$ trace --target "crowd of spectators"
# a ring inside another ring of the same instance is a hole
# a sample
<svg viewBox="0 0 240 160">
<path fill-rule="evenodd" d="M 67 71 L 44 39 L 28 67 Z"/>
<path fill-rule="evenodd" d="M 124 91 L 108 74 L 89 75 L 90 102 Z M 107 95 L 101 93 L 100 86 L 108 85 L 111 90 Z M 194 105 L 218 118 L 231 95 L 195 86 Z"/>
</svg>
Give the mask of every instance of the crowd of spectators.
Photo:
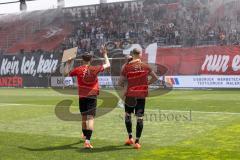
<svg viewBox="0 0 240 160">
<path fill-rule="evenodd" d="M 81 18 L 72 17 L 72 23 L 74 23 L 75 29 L 71 36 L 66 39 L 62 46 L 63 49 L 78 46 L 79 51 L 88 51 L 98 49 L 100 45 L 109 41 L 123 41 L 127 40 L 133 43 L 138 43 L 145 46 L 153 42 L 157 42 L 159 46 L 168 46 L 175 45 L 188 46 L 211 45 L 238 45 L 240 38 L 240 32 L 239 28 L 240 24 L 240 5 L 236 13 L 238 14 L 237 18 L 231 17 L 231 15 L 224 14 L 221 16 L 213 11 L 206 0 L 190 0 L 186 1 L 178 0 L 148 0 L 142 3 L 135 3 L 133 7 L 131 1 L 127 7 L 123 3 L 107 4 L 100 5 L 93 13 L 90 9 L 81 11 Z M 224 6 L 221 13 L 224 13 Z"/>
</svg>

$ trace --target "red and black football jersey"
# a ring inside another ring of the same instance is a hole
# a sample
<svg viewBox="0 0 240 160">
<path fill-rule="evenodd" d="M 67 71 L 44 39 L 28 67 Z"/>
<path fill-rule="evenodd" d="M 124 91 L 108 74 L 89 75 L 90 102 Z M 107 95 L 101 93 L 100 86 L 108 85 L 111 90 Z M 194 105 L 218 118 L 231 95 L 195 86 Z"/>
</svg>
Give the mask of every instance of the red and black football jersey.
<svg viewBox="0 0 240 160">
<path fill-rule="evenodd" d="M 148 96 L 148 76 L 151 71 L 152 71 L 149 65 L 142 62 L 140 61 L 142 60 L 135 60 L 125 64 L 122 69 L 122 76 L 126 77 L 128 84 L 127 91 L 125 95 L 125 96 L 130 97 L 136 97 L 143 98 Z"/>
<path fill-rule="evenodd" d="M 99 73 L 104 71 L 104 69 L 102 65 L 98 66 L 92 66 L 85 65 L 78 67 L 74 69 L 70 72 L 70 76 L 75 76 L 77 77 L 78 85 L 78 91 L 79 97 L 83 97 L 94 96 L 99 94 L 99 88 L 98 77 L 97 77 Z"/>
</svg>

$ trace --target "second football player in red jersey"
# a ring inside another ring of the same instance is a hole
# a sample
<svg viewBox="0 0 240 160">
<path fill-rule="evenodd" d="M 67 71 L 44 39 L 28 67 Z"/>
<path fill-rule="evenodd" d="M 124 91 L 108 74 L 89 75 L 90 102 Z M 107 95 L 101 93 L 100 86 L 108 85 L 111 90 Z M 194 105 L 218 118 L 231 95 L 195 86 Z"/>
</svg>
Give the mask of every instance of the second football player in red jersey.
<svg viewBox="0 0 240 160">
<path fill-rule="evenodd" d="M 77 77 L 78 85 L 79 103 L 79 107 L 82 117 L 82 131 L 85 138 L 86 139 L 84 145 L 85 148 L 93 148 L 90 142 L 91 136 L 93 131 L 94 123 L 94 117 L 96 112 L 97 100 L 97 96 L 99 93 L 99 88 L 98 77 L 97 77 L 99 73 L 110 67 L 110 63 L 107 55 L 107 51 L 105 47 L 102 47 L 101 53 L 102 52 L 103 54 L 105 63 L 102 65 L 96 66 L 92 66 L 91 63 L 92 57 L 89 53 L 85 53 L 82 57 L 83 61 L 83 65 L 75 68 L 71 71 L 70 71 L 69 75 L 73 77 L 73 76 Z M 69 65 L 70 65 L 71 61 L 70 63 L 71 59 L 68 64 Z M 64 71 L 67 72 L 68 74 L 68 71 Z"/>
<path fill-rule="evenodd" d="M 124 87 L 124 80 L 128 81 L 127 82 L 127 90 L 125 94 L 125 124 L 127 129 L 128 135 L 129 136 L 125 144 L 128 145 L 134 144 L 134 147 L 137 149 L 141 148 L 141 146 L 139 140 L 141 136 L 143 128 L 143 120 L 145 105 L 145 99 L 148 95 L 148 86 L 158 80 L 157 76 L 152 70 L 148 64 L 142 62 L 140 58 L 141 58 L 141 53 L 139 50 L 135 49 L 131 52 L 132 58 L 132 60 L 124 65 L 122 68 L 120 81 L 119 82 L 120 86 Z M 137 118 L 136 133 L 136 138 L 135 143 L 132 136 L 132 127 L 131 114 L 135 112 Z M 151 78 L 148 80 L 149 75 Z"/>
</svg>

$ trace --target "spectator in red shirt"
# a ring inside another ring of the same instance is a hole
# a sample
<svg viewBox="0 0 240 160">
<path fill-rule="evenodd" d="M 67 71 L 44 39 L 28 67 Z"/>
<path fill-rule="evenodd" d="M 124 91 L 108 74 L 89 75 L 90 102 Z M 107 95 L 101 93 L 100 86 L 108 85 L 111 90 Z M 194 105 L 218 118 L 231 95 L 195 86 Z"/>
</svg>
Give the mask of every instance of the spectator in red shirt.
<svg viewBox="0 0 240 160">
<path fill-rule="evenodd" d="M 102 65 L 96 66 L 92 66 L 91 63 L 92 59 L 92 55 L 88 53 L 82 55 L 83 63 L 83 65 L 75 68 L 71 71 L 70 70 L 70 74 L 67 70 L 65 73 L 69 73 L 70 76 L 74 76 L 77 77 L 78 85 L 79 103 L 79 107 L 82 117 L 82 128 L 83 136 L 85 139 L 84 147 L 87 148 L 93 148 L 93 147 L 90 142 L 90 141 L 94 126 L 94 117 L 96 113 L 97 99 L 98 94 L 99 96 L 99 88 L 98 77 L 97 77 L 99 73 L 110 67 L 110 63 L 107 54 L 107 50 L 103 46 L 101 50 L 101 51 L 104 57 L 105 63 Z M 67 69 L 70 65 L 71 64 L 71 60 L 69 60 Z"/>
</svg>

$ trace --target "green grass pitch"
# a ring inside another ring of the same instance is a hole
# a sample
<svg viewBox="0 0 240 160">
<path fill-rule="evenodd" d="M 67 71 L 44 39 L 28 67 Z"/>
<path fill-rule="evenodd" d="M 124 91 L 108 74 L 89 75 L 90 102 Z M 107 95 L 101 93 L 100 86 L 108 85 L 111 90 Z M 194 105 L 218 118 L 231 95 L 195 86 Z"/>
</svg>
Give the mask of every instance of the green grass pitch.
<svg viewBox="0 0 240 160">
<path fill-rule="evenodd" d="M 63 121 L 57 118 L 54 111 L 55 105 L 63 99 L 72 99 L 74 102 L 71 108 L 72 112 L 77 112 L 77 97 L 75 96 L 61 94 L 50 89 L 0 89 L 0 160 L 87 160 L 136 160 L 175 160 L 179 159 L 196 160 L 240 160 L 240 91 L 234 90 L 175 90 L 158 97 L 149 98 L 146 105 L 146 112 L 147 118 L 145 121 L 143 135 L 141 140 L 142 146 L 142 150 L 135 150 L 123 144 L 127 135 L 125 129 L 123 118 L 124 111 L 119 107 L 106 114 L 97 118 L 95 125 L 95 130 L 92 138 L 92 142 L 95 148 L 91 150 L 87 150 L 83 149 L 83 142 L 80 138 L 81 129 L 80 122 L 71 122 Z M 180 120 L 165 119 L 157 119 L 160 113 L 167 115 L 181 115 Z"/>
</svg>

